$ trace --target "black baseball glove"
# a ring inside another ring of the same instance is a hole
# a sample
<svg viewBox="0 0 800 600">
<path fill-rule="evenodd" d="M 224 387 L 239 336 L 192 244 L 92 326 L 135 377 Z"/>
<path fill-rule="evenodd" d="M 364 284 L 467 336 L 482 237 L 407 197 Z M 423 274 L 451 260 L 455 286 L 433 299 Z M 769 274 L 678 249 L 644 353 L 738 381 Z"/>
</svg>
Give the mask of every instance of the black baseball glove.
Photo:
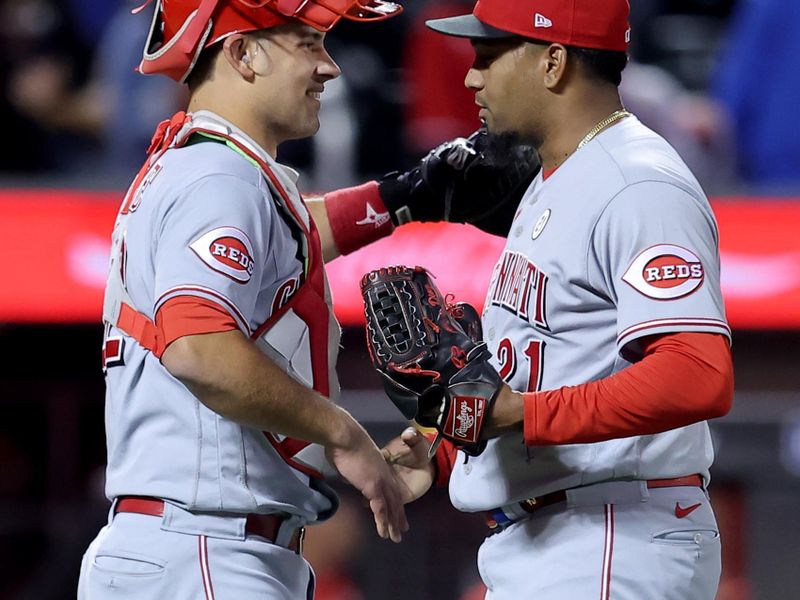
<svg viewBox="0 0 800 600">
<path fill-rule="evenodd" d="M 507 236 L 523 194 L 540 168 L 538 156 L 534 148 L 500 137 L 491 137 L 483 127 L 467 138 L 459 138 L 442 144 L 428 153 L 417 166 L 404 173 L 393 172 L 383 176 L 379 182 L 379 191 L 395 225 L 399 225 L 412 221 L 446 221 L 472 224 L 483 230 L 496 235 Z"/>
<path fill-rule="evenodd" d="M 424 268 L 397 266 L 372 271 L 362 278 L 361 289 L 365 304 L 367 345 L 374 365 L 382 376 L 387 394 L 407 419 L 414 419 L 422 426 L 436 428 L 439 434 L 473 456 L 479 454 L 486 446 L 480 435 L 486 418 L 502 384 L 500 376 L 488 362 L 491 354 L 481 337 L 479 318 L 474 308 L 466 304 L 451 304 L 441 294 Z"/>
</svg>

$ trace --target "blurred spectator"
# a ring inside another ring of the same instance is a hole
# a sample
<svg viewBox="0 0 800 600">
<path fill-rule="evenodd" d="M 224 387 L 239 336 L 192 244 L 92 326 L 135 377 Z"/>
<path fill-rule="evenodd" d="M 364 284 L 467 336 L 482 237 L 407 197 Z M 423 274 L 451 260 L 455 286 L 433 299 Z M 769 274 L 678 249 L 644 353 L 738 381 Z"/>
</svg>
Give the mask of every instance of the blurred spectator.
<svg viewBox="0 0 800 600">
<path fill-rule="evenodd" d="M 797 30 L 800 25 L 800 3 L 796 0 L 740 0 L 733 17 L 725 51 L 722 55 L 714 87 L 715 94 L 728 109 L 734 121 L 737 140 L 740 169 L 747 181 L 763 191 L 797 191 L 800 187 L 800 116 L 798 109 L 800 101 L 800 69 L 797 63 L 800 56 L 800 37 Z"/>
<path fill-rule="evenodd" d="M 624 71 L 620 92 L 626 108 L 635 114 L 645 124 L 663 136 L 679 153 L 708 193 L 728 193 L 738 185 L 738 179 L 736 171 L 735 148 L 731 127 L 726 111 L 714 99 L 686 90 L 679 81 L 662 68 L 652 65 L 645 65 L 632 61 Z"/>
<path fill-rule="evenodd" d="M 76 89 L 70 86 L 60 65 L 52 60 L 30 62 L 19 67 L 12 81 L 10 96 L 17 109 L 48 129 L 65 132 L 99 142 L 99 151 L 87 158 L 80 157 L 70 165 L 71 169 L 96 174 L 99 170 L 108 184 L 125 183 L 142 164 L 147 147 L 158 122 L 172 115 L 185 102 L 184 88 L 165 78 L 141 76 L 134 71 L 140 60 L 151 19 L 147 14 L 130 15 L 130 10 L 137 2 L 127 1 L 112 17 L 96 48 L 91 76 L 86 84 Z"/>
<path fill-rule="evenodd" d="M 28 117 L 24 107 L 20 108 L 9 101 L 9 95 L 13 93 L 15 74 L 19 69 L 45 73 L 43 77 L 66 89 L 81 82 L 86 75 L 81 66 L 87 63 L 90 50 L 80 43 L 67 13 L 55 2 L 48 0 L 0 0 L 0 112 L 0 119 L 9 146 L 0 163 L 0 170 L 5 172 L 42 171 L 52 168 L 58 163 L 60 156 L 52 151 L 52 147 L 59 144 L 36 120 Z"/>
<path fill-rule="evenodd" d="M 399 75 L 403 46 L 402 42 L 409 19 L 403 16 L 363 26 L 344 19 L 329 35 L 327 45 L 331 54 L 346 75 L 342 77 L 346 85 L 340 91 L 346 95 L 346 101 L 354 118 L 355 148 L 354 154 L 355 170 L 362 177 L 376 175 L 397 168 L 406 156 L 402 140 L 402 96 L 399 92 Z M 333 99 L 326 96 L 322 104 Z M 337 91 L 340 100 L 345 100 Z M 409 2 L 402 2 L 408 8 Z"/>
<path fill-rule="evenodd" d="M 630 51 L 637 61 L 662 67 L 679 80 L 683 86 L 695 91 L 706 90 L 728 16 L 736 0 L 632 0 L 631 5 L 631 15 L 632 41 Z"/>
<path fill-rule="evenodd" d="M 464 78 L 474 58 L 473 50 L 468 40 L 439 35 L 425 27 L 425 20 L 447 17 L 463 13 L 471 9 L 472 1 L 447 0 L 428 4 L 416 13 L 405 44 L 403 81 L 406 95 L 405 127 L 405 141 L 410 152 L 415 155 L 421 154 L 444 141 L 460 136 L 466 136 L 480 126 L 473 92 L 464 87 Z"/>
<path fill-rule="evenodd" d="M 67 5 L 75 23 L 75 29 L 82 40 L 93 48 L 99 43 L 101 35 L 106 29 L 110 21 L 117 11 L 128 0 L 103 0 L 99 2 L 95 0 L 61 0 L 62 3 Z M 144 0 L 142 0 L 136 4 L 144 4 Z"/>
</svg>

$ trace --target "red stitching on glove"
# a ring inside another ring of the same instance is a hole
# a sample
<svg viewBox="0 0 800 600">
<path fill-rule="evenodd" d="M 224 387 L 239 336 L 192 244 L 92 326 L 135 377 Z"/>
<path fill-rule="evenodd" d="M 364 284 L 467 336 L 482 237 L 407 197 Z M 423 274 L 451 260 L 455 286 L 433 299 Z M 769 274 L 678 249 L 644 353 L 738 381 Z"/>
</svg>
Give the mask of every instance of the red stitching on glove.
<svg viewBox="0 0 800 600">
<path fill-rule="evenodd" d="M 427 299 L 430 305 L 435 307 L 440 305 L 439 303 L 438 296 L 436 292 L 431 285 L 426 285 Z"/>
<path fill-rule="evenodd" d="M 427 317 L 424 317 L 424 321 L 434 332 L 438 334 L 441 330 L 439 326 Z"/>
<path fill-rule="evenodd" d="M 457 346 L 451 346 L 451 361 L 456 367 L 460 369 L 466 367 L 466 361 L 467 355 L 464 350 Z"/>
<path fill-rule="evenodd" d="M 418 364 L 415 364 L 411 367 L 402 367 L 397 365 L 396 363 L 390 362 L 386 367 L 399 373 L 411 375 L 433 376 L 433 381 L 437 381 L 441 375 L 438 371 L 422 369 Z"/>
</svg>

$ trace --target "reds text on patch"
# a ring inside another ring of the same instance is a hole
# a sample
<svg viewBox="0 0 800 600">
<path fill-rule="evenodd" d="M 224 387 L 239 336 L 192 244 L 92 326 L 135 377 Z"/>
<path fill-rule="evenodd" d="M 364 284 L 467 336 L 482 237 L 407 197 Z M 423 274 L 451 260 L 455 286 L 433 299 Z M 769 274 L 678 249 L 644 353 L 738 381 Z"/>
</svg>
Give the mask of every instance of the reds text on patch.
<svg viewBox="0 0 800 600">
<path fill-rule="evenodd" d="M 235 227 L 221 227 L 207 232 L 190 244 L 190 249 L 210 268 L 240 283 L 247 283 L 252 276 L 254 265 L 253 258 L 254 254 L 252 244 L 245 233 Z"/>
<path fill-rule="evenodd" d="M 623 276 L 623 280 L 645 296 L 659 300 L 669 300 L 683 297 L 693 292 L 703 284 L 705 274 L 703 266 L 699 258 L 691 251 L 676 245 L 662 244 L 647 249 L 640 253 L 633 261 Z"/>
</svg>

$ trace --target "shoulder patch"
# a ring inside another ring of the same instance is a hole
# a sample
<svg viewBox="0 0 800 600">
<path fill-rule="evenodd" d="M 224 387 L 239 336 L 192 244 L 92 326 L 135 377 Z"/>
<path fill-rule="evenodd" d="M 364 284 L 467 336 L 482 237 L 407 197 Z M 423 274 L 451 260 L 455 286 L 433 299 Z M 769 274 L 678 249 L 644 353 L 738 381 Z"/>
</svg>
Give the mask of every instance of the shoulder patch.
<svg viewBox="0 0 800 600">
<path fill-rule="evenodd" d="M 623 276 L 623 280 L 645 296 L 659 300 L 670 300 L 689 295 L 702 285 L 704 278 L 704 268 L 699 258 L 692 252 L 682 247 L 668 244 L 662 244 L 645 249 L 633 261 Z"/>
<path fill-rule="evenodd" d="M 240 283 L 247 283 L 252 275 L 254 264 L 252 243 L 244 232 L 234 227 L 220 227 L 207 232 L 189 245 L 190 249 L 210 268 Z"/>
</svg>

